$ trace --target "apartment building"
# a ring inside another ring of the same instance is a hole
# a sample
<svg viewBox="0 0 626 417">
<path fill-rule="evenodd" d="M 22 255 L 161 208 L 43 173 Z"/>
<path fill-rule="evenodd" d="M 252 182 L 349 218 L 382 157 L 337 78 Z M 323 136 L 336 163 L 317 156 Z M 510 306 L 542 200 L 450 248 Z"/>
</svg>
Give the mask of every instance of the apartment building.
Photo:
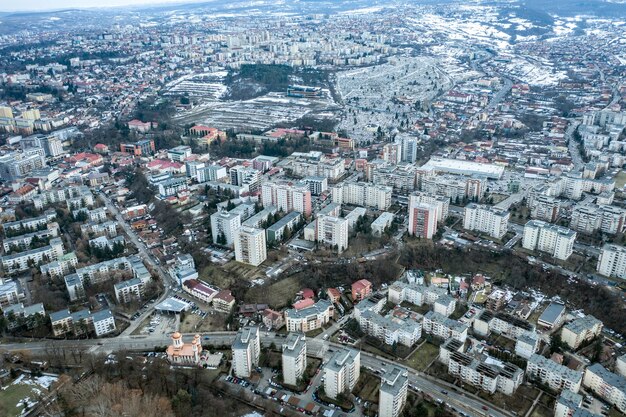
<svg viewBox="0 0 626 417">
<path fill-rule="evenodd" d="M 588 315 L 582 318 L 578 318 L 564 325 L 561 332 L 561 340 L 573 349 L 578 349 L 582 343 L 592 340 L 601 334 L 603 327 L 603 323 L 591 315 Z"/>
<path fill-rule="evenodd" d="M 23 235 L 23 234 L 47 229 L 48 225 L 56 216 L 56 212 L 52 209 L 47 209 L 43 215 L 31 218 L 14 221 L 6 222 L 1 225 L 6 235 L 11 234 L 12 236 Z"/>
<path fill-rule="evenodd" d="M 456 339 L 462 342 L 466 341 L 469 326 L 456 320 L 451 319 L 443 315 L 430 310 L 424 315 L 423 326 L 423 332 L 440 338 L 446 340 L 450 338 Z"/>
<path fill-rule="evenodd" d="M 527 359 L 539 350 L 540 343 L 540 339 L 538 334 L 534 332 L 529 331 L 519 336 L 516 341 L 515 348 L 515 354 L 523 358 Z"/>
<path fill-rule="evenodd" d="M 241 216 L 237 214 L 224 211 L 219 211 L 211 215 L 211 230 L 213 243 L 229 246 L 233 245 L 237 232 L 241 226 Z"/>
<path fill-rule="evenodd" d="M 528 359 L 526 372 L 529 377 L 539 381 L 555 391 L 559 391 L 566 389 L 578 394 L 582 381 L 583 373 L 575 371 L 537 354 L 534 354 Z"/>
<path fill-rule="evenodd" d="M 433 286 L 426 286 L 416 283 L 408 283 L 401 281 L 397 281 L 388 286 L 388 299 L 390 303 L 400 304 L 405 301 L 409 302 L 418 306 L 425 304 L 432 305 L 440 298 L 448 295 L 447 289 Z"/>
<path fill-rule="evenodd" d="M 555 198 L 550 196 L 539 194 L 535 195 L 531 194 L 529 198 L 529 204 L 531 218 L 544 221 L 551 223 L 556 222 L 559 215 L 560 207 L 560 202 Z"/>
<path fill-rule="evenodd" d="M 344 174 L 346 169 L 344 158 L 337 158 L 329 157 L 318 151 L 311 151 L 306 153 L 298 152 L 294 152 L 288 157 L 281 161 L 278 165 L 291 172 L 292 175 L 300 177 L 324 177 L 331 181 L 335 181 L 341 178 Z"/>
<path fill-rule="evenodd" d="M 270 243 L 276 241 L 280 242 L 285 238 L 287 230 L 294 231 L 296 227 L 302 219 L 302 213 L 295 211 L 289 213 L 282 218 L 277 222 L 270 226 L 266 230 L 266 234 L 267 242 Z"/>
<path fill-rule="evenodd" d="M 433 305 L 433 311 L 438 313 L 444 316 L 449 317 L 454 311 L 456 307 L 456 299 L 447 294 L 438 298 Z"/>
<path fill-rule="evenodd" d="M 448 217 L 449 209 L 450 198 L 442 195 L 434 195 L 421 191 L 416 191 L 409 196 L 409 206 L 415 205 L 419 203 L 429 204 L 437 206 L 437 223 L 441 223 Z"/>
<path fill-rule="evenodd" d="M 244 327 L 238 331 L 232 346 L 232 365 L 234 374 L 238 377 L 243 378 L 249 378 L 254 368 L 258 366 L 260 354 L 260 335 L 258 327 Z"/>
<path fill-rule="evenodd" d="M 428 239 L 432 239 L 437 230 L 438 214 L 438 206 L 435 204 L 421 203 L 411 199 L 408 210 L 409 212 L 409 222 L 408 231 L 409 235 Z"/>
<path fill-rule="evenodd" d="M 132 279 L 123 281 L 115 284 L 114 286 L 114 290 L 117 302 L 121 304 L 126 304 L 131 302 L 141 300 L 142 296 L 143 298 L 145 284 L 141 279 L 137 278 L 132 278 Z"/>
<path fill-rule="evenodd" d="M 235 254 L 235 258 L 237 261 L 255 266 L 259 265 L 266 260 L 267 256 L 266 249 L 266 240 L 265 231 L 262 229 L 244 226 L 235 231 L 236 235 L 234 240 Z"/>
<path fill-rule="evenodd" d="M 54 277 L 63 276 L 71 272 L 72 268 L 76 267 L 78 263 L 78 258 L 74 252 L 70 252 L 61 256 L 55 261 L 45 264 L 41 265 L 40 270 L 42 274 L 47 276 Z"/>
<path fill-rule="evenodd" d="M 210 165 L 198 169 L 195 177 L 198 183 L 213 182 L 221 181 L 224 178 L 228 177 L 226 168 L 218 165 Z"/>
<path fill-rule="evenodd" d="M 406 369 L 396 366 L 392 366 L 381 375 L 381 384 L 379 392 L 379 411 L 378 415 L 381 417 L 398 417 L 401 413 L 406 403 L 408 388 L 408 373 Z"/>
<path fill-rule="evenodd" d="M 475 319 L 473 323 L 474 332 L 480 335 L 485 336 L 492 332 L 498 333 L 515 340 L 529 332 L 534 332 L 534 328 L 532 324 L 527 321 L 518 318 L 509 314 L 501 312 L 492 312 L 488 310 L 483 310 Z"/>
<path fill-rule="evenodd" d="M 261 184 L 261 174 L 258 170 L 240 165 L 230 168 L 229 173 L 230 181 L 231 185 L 238 186 L 244 188 L 248 192 L 253 192 L 259 189 Z"/>
<path fill-rule="evenodd" d="M 439 348 L 439 352 L 438 361 L 446 365 L 447 366 L 451 357 L 454 352 L 459 352 L 463 353 L 464 351 L 465 343 L 460 341 L 456 339 L 450 338 L 445 341 L 441 344 Z"/>
<path fill-rule="evenodd" d="M 594 417 L 594 415 L 589 412 L 587 416 L 578 414 L 574 414 L 582 408 L 583 400 L 582 395 L 573 392 L 567 389 L 564 389 L 556 400 L 554 412 L 554 417 Z"/>
<path fill-rule="evenodd" d="M 42 303 L 33 304 L 25 307 L 22 302 L 16 304 L 10 305 L 3 308 L 3 316 L 7 319 L 6 323 L 8 328 L 11 329 L 17 328 L 18 326 L 23 325 L 29 329 L 33 328 L 37 322 L 39 317 L 39 323 L 44 323 L 46 314 L 45 309 Z"/>
<path fill-rule="evenodd" d="M 349 348 L 342 348 L 336 350 L 331 358 L 324 368 L 324 390 L 326 395 L 332 399 L 336 399 L 339 394 L 351 392 L 360 377 L 360 352 Z"/>
<path fill-rule="evenodd" d="M 298 332 L 305 333 L 320 328 L 329 322 L 331 317 L 334 315 L 334 309 L 333 304 L 326 300 L 319 300 L 310 307 L 298 310 L 296 309 L 287 309 L 285 312 L 285 318 L 287 331 L 292 332 Z"/>
<path fill-rule="evenodd" d="M 219 292 L 218 290 L 208 285 L 204 282 L 196 279 L 188 279 L 183 282 L 182 289 L 194 297 L 208 304 L 212 302 L 214 298 Z"/>
<path fill-rule="evenodd" d="M 452 202 L 457 203 L 465 199 L 477 199 L 482 197 L 486 186 L 486 182 L 484 178 L 475 178 L 450 175 L 420 175 L 418 181 L 421 185 L 420 190 L 433 195 L 441 195 L 449 198 Z"/>
<path fill-rule="evenodd" d="M 0 179 L 7 181 L 12 181 L 26 176 L 35 170 L 42 168 L 46 166 L 45 157 L 45 152 L 43 148 L 35 148 L 27 150 L 11 152 L 4 155 L 0 156 Z"/>
<path fill-rule="evenodd" d="M 621 413 L 626 413 L 626 378 L 620 375 L 610 372 L 599 363 L 595 363 L 587 368 L 584 375 L 583 384 L 584 386 L 618 409 Z"/>
<path fill-rule="evenodd" d="M 328 179 L 325 177 L 310 176 L 305 178 L 301 181 L 307 185 L 312 195 L 318 196 L 327 191 L 328 189 Z"/>
<path fill-rule="evenodd" d="M 348 248 L 349 230 L 349 222 L 344 218 L 326 215 L 318 215 L 318 216 L 315 222 L 315 229 L 316 241 L 320 242 L 326 245 L 336 248 L 339 254 Z"/>
<path fill-rule="evenodd" d="M 591 234 L 599 230 L 607 234 L 614 234 L 621 233 L 624 229 L 626 217 L 626 211 L 620 208 L 608 205 L 603 205 L 588 204 L 575 207 L 571 217 L 570 228 L 576 231 L 588 234 Z"/>
<path fill-rule="evenodd" d="M 63 310 L 49 314 L 50 319 L 54 336 L 61 336 L 65 334 L 72 333 L 75 335 L 81 335 L 93 331 L 97 337 L 110 333 L 116 330 L 115 320 L 110 310 L 103 310 L 93 313 L 86 309 L 72 313 L 68 310 Z"/>
<path fill-rule="evenodd" d="M 368 280 L 362 279 L 351 284 L 351 293 L 353 302 L 357 302 L 362 300 L 368 297 L 372 292 L 372 284 Z"/>
<path fill-rule="evenodd" d="M 303 183 L 294 184 L 288 183 L 273 183 L 264 183 L 261 189 L 261 200 L 264 207 L 268 207 L 272 206 L 286 213 L 294 211 L 301 213 L 308 217 L 312 214 L 311 193 L 308 185 Z"/>
<path fill-rule="evenodd" d="M 384 212 L 374 220 L 371 224 L 371 231 L 372 235 L 376 236 L 380 236 L 392 226 L 394 218 L 394 214 L 389 212 Z"/>
<path fill-rule="evenodd" d="M 302 378 L 307 366 L 307 358 L 306 354 L 307 350 L 306 345 L 306 339 L 304 334 L 296 333 L 290 333 L 286 338 L 282 346 L 282 364 L 283 382 L 288 385 L 297 386 L 300 379 Z"/>
<path fill-rule="evenodd" d="M 389 208 L 391 204 L 391 199 L 393 188 L 389 186 L 379 185 L 362 182 L 346 182 L 332 187 L 332 201 L 339 204 L 348 204 L 373 208 L 383 211 Z"/>
<path fill-rule="evenodd" d="M 361 330 L 366 334 L 376 338 L 391 346 L 395 344 L 400 344 L 409 347 L 414 346 L 420 338 L 422 333 L 422 315 L 400 307 L 397 307 L 384 316 L 380 315 L 378 311 L 374 308 L 360 308 L 358 316 L 358 322 Z"/>
<path fill-rule="evenodd" d="M 117 221 L 107 221 L 102 223 L 92 222 L 91 221 L 80 225 L 81 234 L 85 237 L 94 236 L 104 236 L 113 237 L 117 236 Z"/>
<path fill-rule="evenodd" d="M 616 359 L 615 369 L 616 373 L 625 377 L 626 377 L 626 354 L 623 354 Z"/>
<path fill-rule="evenodd" d="M 388 164 L 381 160 L 376 160 L 369 163 L 366 168 L 366 176 L 373 184 L 384 186 L 391 186 L 395 192 L 404 193 L 413 192 L 416 188 L 416 173 L 417 169 L 414 164 L 408 163 Z"/>
<path fill-rule="evenodd" d="M 469 384 L 479 387 L 479 388 L 492 394 L 498 391 L 511 396 L 522 383 L 524 373 L 521 369 L 514 365 L 509 363 L 501 363 L 501 366 L 487 363 L 460 352 L 455 351 L 450 354 L 450 358 L 448 362 L 448 372 L 452 375 L 459 378 Z"/>
<path fill-rule="evenodd" d="M 167 158 L 172 161 L 182 162 L 187 158 L 192 155 L 192 150 L 190 146 L 181 145 L 167 150 Z"/>
<path fill-rule="evenodd" d="M 621 278 L 622 279 L 626 279 L 626 249 L 625 247 L 612 244 L 605 244 L 602 249 L 597 262 L 597 271 L 604 276 Z"/>
<path fill-rule="evenodd" d="M 16 304 L 26 296 L 15 281 L 3 278 L 0 278 L 0 307 L 6 307 L 10 305 Z"/>
<path fill-rule="evenodd" d="M 464 208 L 464 220 L 463 227 L 468 230 L 477 231 L 481 233 L 485 233 L 497 239 L 501 239 L 506 233 L 508 229 L 508 223 L 510 215 L 508 211 L 489 206 L 470 203 Z"/>
<path fill-rule="evenodd" d="M 557 259 L 566 260 L 573 252 L 573 248 L 576 237 L 576 232 L 564 227 L 555 225 L 538 220 L 530 220 L 524 227 L 522 245 L 525 249 L 536 250 L 547 253 Z"/>
<path fill-rule="evenodd" d="M 62 242 L 61 238 L 54 238 L 50 240 L 49 245 L 39 248 L 25 251 L 4 256 L 0 259 L 5 272 L 9 274 L 28 270 L 31 267 L 43 262 L 48 262 L 56 260 L 64 254 L 63 242 Z"/>
<path fill-rule="evenodd" d="M 33 240 L 41 242 L 43 240 L 58 237 L 59 226 L 57 222 L 47 223 L 46 229 L 24 234 L 17 236 L 5 238 L 2 243 L 5 253 L 12 251 L 22 251 L 30 249 Z"/>
</svg>

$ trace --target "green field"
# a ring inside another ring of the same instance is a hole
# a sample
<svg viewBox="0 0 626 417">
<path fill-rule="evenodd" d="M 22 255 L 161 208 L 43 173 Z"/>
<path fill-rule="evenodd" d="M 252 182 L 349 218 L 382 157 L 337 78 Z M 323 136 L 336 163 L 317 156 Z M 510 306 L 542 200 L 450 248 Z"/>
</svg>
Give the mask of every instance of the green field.
<svg viewBox="0 0 626 417">
<path fill-rule="evenodd" d="M 432 361 L 438 357 L 439 353 L 439 347 L 425 341 L 422 346 L 413 353 L 404 363 L 406 366 L 410 367 L 419 371 L 423 371 L 429 366 Z"/>
<path fill-rule="evenodd" d="M 38 395 L 33 386 L 22 384 L 12 384 L 2 391 L 0 398 L 1 409 L 6 411 L 6 417 L 16 417 L 21 415 L 24 408 L 20 401 L 26 398 L 35 399 Z"/>
</svg>

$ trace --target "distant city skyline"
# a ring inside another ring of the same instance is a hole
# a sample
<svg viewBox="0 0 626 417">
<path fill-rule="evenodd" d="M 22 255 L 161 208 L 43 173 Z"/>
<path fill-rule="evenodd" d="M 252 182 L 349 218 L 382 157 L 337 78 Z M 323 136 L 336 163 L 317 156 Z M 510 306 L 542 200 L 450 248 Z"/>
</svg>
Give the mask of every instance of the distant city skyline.
<svg viewBox="0 0 626 417">
<path fill-rule="evenodd" d="M 179 4 L 205 2 L 210 2 L 213 0 L 110 0 L 103 2 L 100 0 L 32 0 L 25 3 L 17 2 L 10 4 L 0 4 L 0 12 L 30 12 L 58 10 L 76 8 L 105 8 L 129 6 L 138 6 L 157 5 L 181 3 Z"/>
</svg>

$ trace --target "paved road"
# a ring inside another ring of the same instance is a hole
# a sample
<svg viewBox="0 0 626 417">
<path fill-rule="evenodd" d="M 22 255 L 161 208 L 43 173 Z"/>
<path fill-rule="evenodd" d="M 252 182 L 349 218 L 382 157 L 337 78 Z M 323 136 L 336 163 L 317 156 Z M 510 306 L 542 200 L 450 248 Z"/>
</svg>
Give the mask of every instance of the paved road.
<svg viewBox="0 0 626 417">
<path fill-rule="evenodd" d="M 52 346 L 66 350 L 79 349 L 88 350 L 93 353 L 108 353 L 127 350 L 150 350 L 155 346 L 168 345 L 171 341 L 168 336 L 160 335 L 134 336 L 123 335 L 116 338 L 92 340 L 51 340 L 32 342 L 26 339 L 24 343 L 13 343 L 0 345 L 0 349 L 11 351 L 30 351 L 38 353 L 43 353 Z M 484 406 L 488 407 L 491 415 L 498 417 L 509 417 L 513 415 L 503 410 L 497 410 L 489 403 L 476 398 L 459 388 L 454 391 L 444 382 L 432 379 L 412 370 L 410 376 L 410 383 L 430 395 L 436 400 L 438 399 L 472 416 L 483 416 L 487 413 L 481 409 Z M 307 351 L 313 353 L 322 353 L 324 360 L 330 359 L 333 350 L 341 345 L 318 339 L 309 339 L 307 341 Z M 236 332 L 216 332 L 214 333 L 204 333 L 203 344 L 216 346 L 229 345 L 233 342 Z M 361 358 L 362 364 L 377 369 L 383 364 L 390 366 L 393 362 L 369 353 L 361 351 Z M 273 333 L 261 333 L 261 339 L 263 344 L 267 346 L 273 343 L 278 346 L 284 341 L 284 337 L 280 337 Z M 448 390 L 449 394 L 443 394 L 441 390 Z M 184 334 L 189 338 L 194 334 Z"/>
<path fill-rule="evenodd" d="M 565 136 L 568 141 L 568 148 L 572 162 L 574 166 L 573 172 L 576 172 L 582 170 L 584 163 L 580 154 L 579 147 L 579 143 L 574 140 L 574 133 L 578 127 L 581 121 L 571 120 L 570 119 L 570 123 L 567 129 L 566 128 Z"/>
<path fill-rule="evenodd" d="M 162 301 L 170 295 L 170 285 L 177 285 L 175 281 L 160 265 L 156 263 L 153 256 L 148 250 L 144 243 L 141 242 L 135 232 L 126 221 L 118 209 L 104 193 L 99 192 L 98 196 L 104 203 L 107 208 L 115 217 L 118 223 L 124 230 L 133 244 L 137 249 L 140 257 L 144 262 L 151 266 L 154 271 L 156 271 L 163 284 L 165 289 L 162 295 L 153 303 L 146 310 L 140 317 L 131 322 L 130 326 L 124 330 L 123 334 L 128 335 L 135 331 L 138 326 L 142 323 L 145 318 L 152 314 L 154 306 Z"/>
</svg>

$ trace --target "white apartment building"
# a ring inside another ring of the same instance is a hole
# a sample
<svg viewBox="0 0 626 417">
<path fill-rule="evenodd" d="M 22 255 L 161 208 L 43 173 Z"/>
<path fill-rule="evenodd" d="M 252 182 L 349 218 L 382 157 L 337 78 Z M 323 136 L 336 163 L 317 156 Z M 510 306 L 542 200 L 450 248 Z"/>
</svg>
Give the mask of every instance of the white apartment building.
<svg viewBox="0 0 626 417">
<path fill-rule="evenodd" d="M 132 279 L 128 280 L 117 283 L 114 286 L 115 295 L 118 303 L 124 304 L 130 302 L 139 300 L 142 298 L 144 289 L 144 283 L 141 279 L 137 278 Z"/>
<path fill-rule="evenodd" d="M 349 230 L 349 222 L 344 218 L 324 215 L 320 215 L 316 220 L 316 233 L 317 241 L 337 248 L 339 254 L 348 248 Z"/>
<path fill-rule="evenodd" d="M 506 234 L 510 215 L 508 211 L 489 206 L 470 203 L 464 208 L 464 228 L 470 230 L 488 234 L 488 235 L 497 239 L 501 239 Z"/>
<path fill-rule="evenodd" d="M 77 266 L 78 262 L 78 258 L 74 252 L 70 252 L 63 255 L 56 260 L 47 264 L 41 265 L 40 270 L 43 275 L 47 275 L 51 277 L 56 277 L 65 275 L 69 273 L 72 268 Z"/>
<path fill-rule="evenodd" d="M 282 363 L 283 383 L 293 386 L 297 386 L 299 380 L 302 378 L 307 366 L 306 345 L 306 339 L 304 335 L 299 333 L 290 333 L 286 338 L 282 346 Z"/>
<path fill-rule="evenodd" d="M 466 382 L 492 394 L 498 391 L 502 392 L 506 395 L 512 395 L 521 384 L 523 380 L 523 371 L 515 365 L 508 363 L 504 363 L 500 366 L 483 362 L 464 353 L 456 351 L 451 353 L 448 363 L 448 372 L 452 375 L 458 377 Z"/>
<path fill-rule="evenodd" d="M 261 181 L 261 174 L 258 170 L 240 165 L 232 167 L 229 171 L 230 181 L 231 185 L 242 187 L 246 191 L 251 192 L 255 191 L 260 187 Z"/>
<path fill-rule="evenodd" d="M 504 335 L 515 340 L 524 335 L 535 330 L 532 324 L 527 321 L 518 318 L 512 315 L 502 312 L 497 312 L 495 313 L 488 310 L 483 310 L 474 320 L 473 325 L 475 333 L 485 336 L 489 334 L 492 331 L 496 333 Z"/>
<path fill-rule="evenodd" d="M 431 239 L 437 230 L 438 212 L 438 206 L 434 204 L 421 203 L 411 199 L 409 206 L 409 222 L 408 231 L 409 235 L 421 237 L 422 238 Z"/>
<path fill-rule="evenodd" d="M 555 222 L 558 217 L 560 209 L 560 203 L 556 198 L 542 194 L 536 195 L 531 194 L 529 204 L 531 211 L 531 218 L 549 222 Z"/>
<path fill-rule="evenodd" d="M 423 326 L 423 332 L 446 340 L 450 338 L 454 338 L 464 343 L 467 338 L 467 335 L 469 326 L 456 320 L 451 319 L 433 311 L 429 311 L 424 315 Z"/>
<path fill-rule="evenodd" d="M 285 310 L 286 329 L 290 332 L 298 332 L 305 333 L 319 328 L 328 323 L 334 312 L 333 304 L 326 300 L 320 300 L 311 306 L 300 310 L 292 309 Z"/>
<path fill-rule="evenodd" d="M 266 249 L 266 237 L 264 229 L 243 226 L 236 231 L 236 236 L 234 240 L 235 254 L 236 261 L 256 266 L 260 265 L 267 258 Z"/>
<path fill-rule="evenodd" d="M 335 400 L 340 393 L 346 393 L 352 391 L 360 376 L 360 352 L 356 350 L 346 348 L 342 348 L 335 351 L 332 357 L 326 365 L 324 369 L 324 388 L 325 394 L 330 398 Z"/>
<path fill-rule="evenodd" d="M 237 377 L 244 378 L 250 377 L 253 369 L 258 366 L 260 354 L 260 335 L 258 327 L 243 327 L 237 334 L 232 346 L 232 364 L 234 373 Z"/>
<path fill-rule="evenodd" d="M 561 333 L 561 340 L 573 349 L 577 349 L 584 342 L 589 341 L 600 335 L 603 328 L 603 323 L 591 315 L 584 316 L 586 317 L 576 319 L 563 326 Z"/>
<path fill-rule="evenodd" d="M 383 211 L 390 207 L 393 188 L 389 186 L 379 185 L 362 182 L 347 182 L 332 187 L 332 201 L 339 204 L 348 204 L 374 208 Z"/>
<path fill-rule="evenodd" d="M 205 167 L 197 169 L 196 175 L 195 177 L 198 183 L 211 182 L 215 182 L 227 177 L 227 172 L 226 168 L 218 165 L 210 165 Z"/>
<path fill-rule="evenodd" d="M 583 385 L 609 403 L 615 406 L 621 413 L 626 413 L 626 378 L 620 375 L 610 372 L 599 363 L 595 363 L 587 368 L 584 375 Z"/>
<path fill-rule="evenodd" d="M 626 249 L 625 247 L 612 244 L 605 244 L 602 249 L 597 264 L 597 271 L 604 276 L 613 277 L 617 277 L 622 279 L 626 279 Z"/>
<path fill-rule="evenodd" d="M 55 261 L 64 254 L 63 242 L 62 242 L 61 238 L 54 238 L 49 241 L 49 245 L 39 248 L 3 256 L 1 259 L 2 266 L 5 272 L 9 274 L 16 272 L 26 271 L 31 267 L 43 262 Z"/>
<path fill-rule="evenodd" d="M 311 198 L 311 192 L 307 184 L 274 183 L 264 183 L 261 189 L 261 199 L 264 207 L 268 207 L 273 206 L 286 213 L 294 211 L 302 213 L 306 216 L 310 216 L 312 211 Z"/>
<path fill-rule="evenodd" d="M 379 417 L 398 417 L 402 411 L 406 403 L 408 388 L 408 373 L 406 369 L 397 366 L 393 366 L 385 371 L 381 378 L 381 384 L 379 394 Z"/>
<path fill-rule="evenodd" d="M 420 339 L 422 330 L 421 315 L 417 313 L 405 311 L 398 311 L 399 315 L 404 315 L 404 317 L 399 317 L 394 314 L 397 310 L 393 310 L 385 316 L 379 315 L 377 309 L 373 308 L 359 311 L 359 316 L 357 320 L 362 331 L 367 334 L 381 340 L 388 345 L 393 345 L 397 343 L 411 348 Z"/>
<path fill-rule="evenodd" d="M 2 243 L 5 253 L 13 250 L 17 250 L 21 251 L 29 249 L 34 238 L 39 239 L 43 239 L 57 237 L 59 234 L 59 226 L 57 222 L 47 223 L 47 228 L 43 230 L 3 239 Z"/>
<path fill-rule="evenodd" d="M 529 377 L 538 380 L 552 389 L 556 391 L 567 389 L 577 394 L 581 385 L 583 376 L 582 372 L 575 371 L 537 354 L 534 354 L 528 359 L 526 372 Z"/>
<path fill-rule="evenodd" d="M 433 311 L 442 315 L 448 317 L 454 312 L 456 305 L 456 300 L 451 296 L 446 294 L 438 298 L 433 305 Z"/>
<path fill-rule="evenodd" d="M 626 354 L 623 354 L 616 359 L 615 369 L 616 373 L 625 377 L 626 377 Z"/>
<path fill-rule="evenodd" d="M 437 206 L 437 222 L 440 223 L 444 221 L 448 217 L 449 209 L 450 198 L 442 195 L 434 195 L 421 191 L 416 191 L 409 196 L 409 206 L 414 205 L 420 203 L 431 204 Z"/>
<path fill-rule="evenodd" d="M 574 244 L 576 237 L 576 232 L 564 227 L 555 225 L 538 220 L 530 220 L 524 227 L 522 245 L 525 249 L 534 250 L 545 252 L 558 259 L 565 260 L 572 254 Z"/>
<path fill-rule="evenodd" d="M 416 283 L 412 284 L 401 281 L 396 281 L 389 286 L 388 291 L 388 299 L 390 303 L 400 304 L 405 301 L 420 306 L 424 304 L 433 305 L 441 297 L 447 296 L 447 290 L 443 288 L 431 286 L 426 286 Z"/>
<path fill-rule="evenodd" d="M 219 211 L 211 215 L 211 230 L 213 243 L 220 243 L 222 240 L 222 244 L 229 246 L 233 245 L 236 233 L 241 226 L 241 217 L 239 214 L 231 213 L 224 211 Z"/>
<path fill-rule="evenodd" d="M 579 394 L 574 393 L 570 390 L 564 389 L 556 400 L 554 414 L 555 417 L 574 417 L 574 413 L 582 407 L 583 401 L 583 397 Z M 594 415 L 590 413 L 590 416 L 579 416 L 582 417 L 591 417 Z"/>
<path fill-rule="evenodd" d="M 371 233 L 376 236 L 381 236 L 385 231 L 389 227 L 393 224 L 394 217 L 393 213 L 387 212 L 383 212 L 380 216 L 375 219 L 371 224 Z"/>
<path fill-rule="evenodd" d="M 516 341 L 515 350 L 515 354 L 526 359 L 530 358 L 530 357 L 539 350 L 540 339 L 538 334 L 534 332 L 527 332 L 519 336 Z"/>
</svg>

